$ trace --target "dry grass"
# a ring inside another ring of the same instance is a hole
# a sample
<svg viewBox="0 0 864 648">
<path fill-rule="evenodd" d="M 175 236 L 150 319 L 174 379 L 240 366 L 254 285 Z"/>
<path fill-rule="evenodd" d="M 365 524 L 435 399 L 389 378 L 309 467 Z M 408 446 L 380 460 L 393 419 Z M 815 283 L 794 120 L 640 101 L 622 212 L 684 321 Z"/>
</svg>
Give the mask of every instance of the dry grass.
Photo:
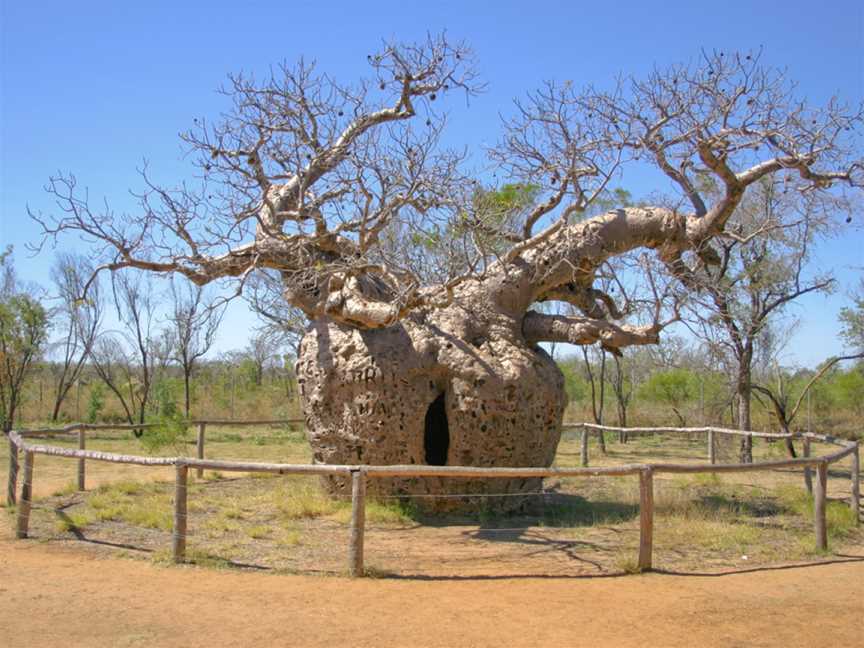
<svg viewBox="0 0 864 648">
<path fill-rule="evenodd" d="M 470 574 L 481 573 L 570 573 L 575 569 L 596 573 L 631 573 L 639 570 L 635 560 L 638 543 L 638 479 L 630 477 L 569 479 L 546 487 L 551 491 L 536 499 L 519 515 L 504 516 L 485 509 L 471 517 L 429 518 L 401 500 L 369 500 L 366 512 L 369 562 L 379 573 Z M 655 476 L 655 565 L 685 571 L 783 563 L 813 557 L 812 500 L 805 492 L 800 471 L 775 471 L 723 475 Z M 195 563 L 214 567 L 251 566 L 290 571 L 341 573 L 344 568 L 351 501 L 325 496 L 315 478 L 225 474 L 207 471 L 202 480 L 192 478 L 189 488 L 189 555 Z M 68 480 L 75 474 L 75 462 L 39 456 L 36 465 L 36 494 L 43 496 L 34 509 L 32 524 L 35 537 L 59 541 L 111 543 L 125 546 L 127 553 L 166 561 L 172 522 L 173 469 L 129 473 L 121 465 L 88 462 L 88 483 L 106 482 L 81 495 Z M 216 429 L 208 434 L 207 455 L 212 457 L 308 462 L 308 447 L 299 432 L 275 430 L 272 440 L 260 431 Z M 704 462 L 705 440 L 682 437 L 639 437 L 623 445 L 608 435 L 608 455 L 602 456 L 593 437 L 590 446 L 592 466 L 649 461 Z M 847 504 L 837 498 L 848 495 L 848 464 L 832 464 L 827 512 L 831 548 L 864 544 L 864 539 Z M 124 452 L 142 452 L 134 439 L 106 437 L 90 439 L 87 447 Z M 579 435 L 565 431 L 556 465 L 579 465 Z M 756 459 L 782 456 L 782 445 L 757 442 Z"/>
<path fill-rule="evenodd" d="M 83 505 L 70 512 L 64 512 L 58 522 L 58 528 L 71 531 L 84 529 L 89 525 L 99 522 L 113 521 L 147 529 L 170 530 L 173 523 L 171 497 L 165 485 L 130 481 L 121 481 L 116 484 L 101 486 L 87 496 Z"/>
</svg>

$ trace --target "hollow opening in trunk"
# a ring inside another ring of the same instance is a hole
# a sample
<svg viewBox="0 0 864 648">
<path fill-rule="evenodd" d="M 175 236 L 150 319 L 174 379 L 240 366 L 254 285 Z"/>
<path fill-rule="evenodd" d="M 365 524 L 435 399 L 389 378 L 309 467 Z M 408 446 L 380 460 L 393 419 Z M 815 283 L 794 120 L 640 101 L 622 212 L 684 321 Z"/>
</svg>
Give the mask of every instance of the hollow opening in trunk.
<svg viewBox="0 0 864 648">
<path fill-rule="evenodd" d="M 445 394 L 441 393 L 430 405 L 425 416 L 424 440 L 425 462 L 429 465 L 446 465 L 449 446 L 449 429 L 446 411 Z"/>
</svg>

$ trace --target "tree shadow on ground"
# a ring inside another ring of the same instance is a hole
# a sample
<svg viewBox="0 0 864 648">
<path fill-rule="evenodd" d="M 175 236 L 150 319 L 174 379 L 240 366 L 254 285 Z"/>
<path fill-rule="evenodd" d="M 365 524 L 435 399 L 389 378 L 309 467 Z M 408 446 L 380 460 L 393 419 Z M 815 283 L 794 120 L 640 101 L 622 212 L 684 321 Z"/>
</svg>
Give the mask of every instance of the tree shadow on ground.
<svg viewBox="0 0 864 648">
<path fill-rule="evenodd" d="M 556 574 L 535 574 L 527 573 L 472 575 L 440 575 L 418 574 L 401 574 L 386 572 L 375 574 L 379 577 L 396 580 L 439 581 L 480 581 L 511 580 L 582 580 L 635 577 L 629 572 L 621 570 L 598 573 Z M 716 572 L 700 571 L 679 571 L 656 568 L 647 572 L 658 577 L 709 577 L 720 578 L 753 573 L 817 568 L 844 563 L 864 563 L 864 556 L 837 554 L 835 558 L 783 565 L 773 565 L 730 569 Z"/>
<path fill-rule="evenodd" d="M 764 497 L 756 497 L 744 499 L 734 495 L 711 493 L 694 498 L 693 503 L 705 510 L 718 513 L 729 513 L 733 515 L 754 518 L 764 518 L 794 512 L 788 506 L 774 498 Z M 656 509 L 662 513 L 664 508 L 662 502 Z"/>
<path fill-rule="evenodd" d="M 455 526 L 479 526 L 480 530 L 511 529 L 525 529 L 538 527 L 557 528 L 580 528 L 601 526 L 614 531 L 615 525 L 625 524 L 639 518 L 639 505 L 618 500 L 596 499 L 573 493 L 554 491 L 549 491 L 538 495 L 525 497 L 525 502 L 515 510 L 507 511 L 496 510 L 493 504 L 484 506 L 482 501 L 476 514 L 443 514 L 425 513 L 421 510 L 411 512 L 410 516 L 417 526 L 426 526 L 439 528 Z M 694 487 L 692 494 L 683 501 L 664 502 L 661 496 L 657 498 L 656 509 L 659 514 L 691 509 L 710 514 L 748 518 L 767 518 L 795 512 L 785 503 L 773 496 L 747 496 L 734 493 L 716 492 L 721 488 L 707 487 Z M 502 539 L 508 537 L 502 533 Z"/>
<path fill-rule="evenodd" d="M 76 540 L 82 542 L 90 544 L 146 553 L 153 553 L 153 549 L 127 543 L 115 542 L 94 538 L 86 535 L 83 529 L 75 524 L 73 520 L 67 515 L 64 509 L 72 505 L 68 504 L 63 506 L 55 508 L 54 512 L 56 516 L 74 536 Z"/>
<path fill-rule="evenodd" d="M 742 574 L 810 568 L 846 563 L 864 563 L 864 556 L 860 556 L 844 554 L 836 554 L 831 558 L 800 563 L 780 565 L 769 565 L 744 568 L 737 568 L 714 572 L 689 570 L 683 571 L 658 568 L 653 569 L 652 573 L 669 576 L 708 577 L 721 577 Z"/>
<path fill-rule="evenodd" d="M 503 511 L 488 503 L 480 502 L 476 514 L 460 514 L 428 513 L 421 510 L 411 512 L 411 518 L 420 526 L 438 527 L 469 526 L 478 526 L 482 529 L 543 527 L 564 528 L 619 524 L 638 517 L 639 506 L 618 501 L 590 500 L 581 495 L 559 492 L 545 492 L 537 495 L 514 495 L 525 500 L 515 510 Z"/>
</svg>

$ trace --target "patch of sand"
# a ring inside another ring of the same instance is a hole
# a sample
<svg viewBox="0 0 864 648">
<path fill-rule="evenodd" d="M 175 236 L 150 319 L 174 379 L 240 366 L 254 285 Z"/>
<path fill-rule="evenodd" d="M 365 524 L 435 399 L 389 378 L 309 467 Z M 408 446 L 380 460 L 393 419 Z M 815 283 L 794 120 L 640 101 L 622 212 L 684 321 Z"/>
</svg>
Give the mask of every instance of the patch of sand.
<svg viewBox="0 0 864 648">
<path fill-rule="evenodd" d="M 860 646 L 864 608 L 864 555 L 813 566 L 768 569 L 715 576 L 657 574 L 598 578 L 511 578 L 371 579 L 274 575 L 184 567 L 161 567 L 135 560 L 107 557 L 32 541 L 9 541 L 7 528 L 0 543 L 0 646 L 270 646 L 692 646 Z"/>
</svg>

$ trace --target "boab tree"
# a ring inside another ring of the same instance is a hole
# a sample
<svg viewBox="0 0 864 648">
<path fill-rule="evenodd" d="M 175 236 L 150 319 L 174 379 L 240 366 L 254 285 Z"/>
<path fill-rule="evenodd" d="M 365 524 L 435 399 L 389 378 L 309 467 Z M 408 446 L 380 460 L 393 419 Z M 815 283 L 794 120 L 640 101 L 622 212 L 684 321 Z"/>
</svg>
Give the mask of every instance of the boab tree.
<svg viewBox="0 0 864 648">
<path fill-rule="evenodd" d="M 469 96 L 480 90 L 469 49 L 439 36 L 415 45 L 389 44 L 368 57 L 372 78 L 343 86 L 306 63 L 282 67 L 261 83 L 248 76 L 232 76 L 226 90 L 233 108 L 214 126 L 202 119 L 184 136 L 201 172 L 194 182 L 167 189 L 153 182 L 145 170 L 140 212 L 122 216 L 91 208 L 72 176 L 54 177 L 48 186 L 63 210 L 58 216 L 35 214 L 49 238 L 71 232 L 94 242 L 105 270 L 133 268 L 160 273 L 180 273 L 198 285 L 233 277 L 241 287 L 256 270 L 279 274 L 285 301 L 305 315 L 309 324 L 298 353 L 297 378 L 316 462 L 549 466 L 555 453 L 565 401 L 562 373 L 539 344 L 558 340 L 580 345 L 600 342 L 607 350 L 657 342 L 666 311 L 655 307 L 653 321 L 627 324 L 613 297 L 594 286 L 598 268 L 635 250 L 653 250 L 672 275 L 692 286 L 691 273 L 717 259 L 709 241 L 721 235 L 749 186 L 770 174 L 796 172 L 800 191 L 826 193 L 832 185 L 860 186 L 863 174 L 853 148 L 862 113 L 833 103 L 815 110 L 799 103 L 781 74 L 761 69 L 754 56 L 716 53 L 695 66 L 679 66 L 621 82 L 611 92 L 551 83 L 517 103 L 512 118 L 504 122 L 502 142 L 491 153 L 498 178 L 531 192 L 532 200 L 497 211 L 494 202 L 476 199 L 485 189 L 464 170 L 465 156 L 442 146 L 443 105 L 452 94 Z M 625 206 L 588 219 L 582 216 L 626 164 L 647 160 L 668 177 L 678 193 L 649 206 Z M 580 315 L 545 315 L 531 306 L 551 299 L 570 303 Z M 519 490 L 538 485 L 516 479 L 512 482 L 457 484 L 453 488 Z M 702 198 L 695 177 L 710 173 L 724 189 L 712 202 Z M 426 480 L 412 489 L 446 490 L 449 486 Z M 373 487 L 398 490 L 406 484 L 374 481 Z"/>
</svg>

